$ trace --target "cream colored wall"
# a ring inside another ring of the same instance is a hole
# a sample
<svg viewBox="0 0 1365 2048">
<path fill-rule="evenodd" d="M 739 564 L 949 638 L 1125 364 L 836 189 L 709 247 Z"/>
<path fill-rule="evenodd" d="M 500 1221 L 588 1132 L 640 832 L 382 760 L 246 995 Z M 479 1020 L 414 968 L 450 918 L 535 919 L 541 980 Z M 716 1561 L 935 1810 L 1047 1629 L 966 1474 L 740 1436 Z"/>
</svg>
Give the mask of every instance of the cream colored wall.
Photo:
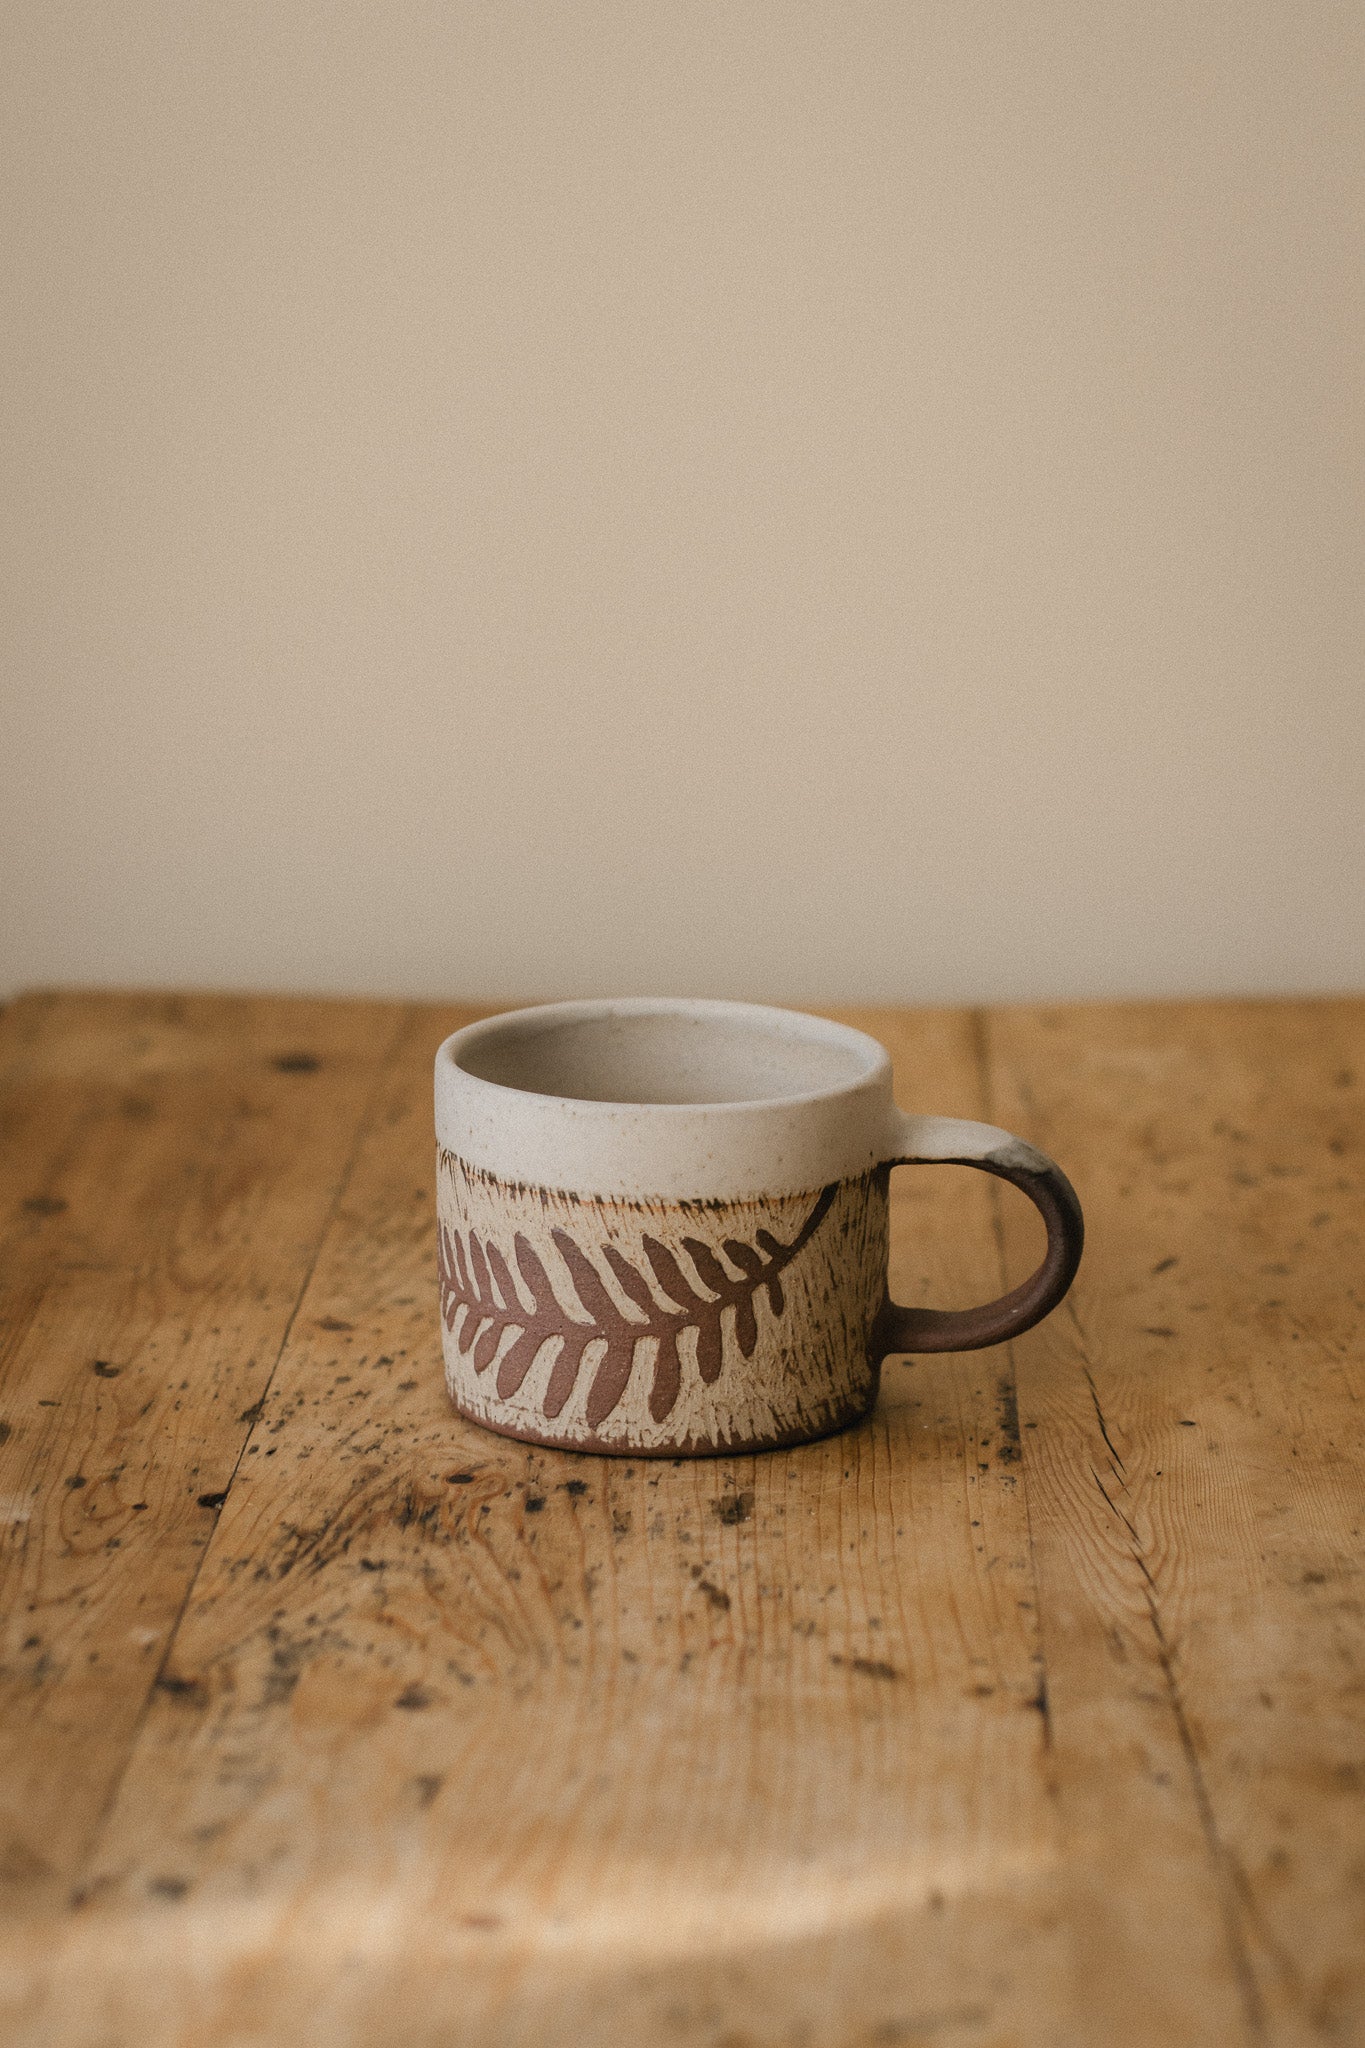
<svg viewBox="0 0 1365 2048">
<path fill-rule="evenodd" d="M 914 1000 L 1329 987 L 1365 982 L 1365 704 L 1360 607 L 1365 7 L 1304 0 L 995 0 L 724 0 L 258 0 L 10 0 L 3 19 L 5 550 L 0 986 L 66 979 L 517 995 L 643 989 Z"/>
</svg>

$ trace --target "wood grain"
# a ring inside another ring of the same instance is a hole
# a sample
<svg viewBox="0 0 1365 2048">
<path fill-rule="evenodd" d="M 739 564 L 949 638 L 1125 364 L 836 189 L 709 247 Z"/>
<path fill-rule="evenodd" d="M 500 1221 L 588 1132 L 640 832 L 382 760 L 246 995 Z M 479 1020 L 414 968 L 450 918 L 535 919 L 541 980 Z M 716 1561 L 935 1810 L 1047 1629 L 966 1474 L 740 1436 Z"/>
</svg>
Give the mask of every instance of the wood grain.
<svg viewBox="0 0 1365 2048">
<path fill-rule="evenodd" d="M 431 1051 L 461 1012 L 328 1012 L 356 1067 L 329 1149 L 304 1116 L 292 1175 L 278 1164 L 273 1101 L 233 1174 L 236 1221 L 191 1312 L 163 1210 L 146 1261 L 105 1222 L 106 1264 L 47 1268 L 24 1234 L 13 1298 L 41 1290 L 11 1359 L 87 1415 L 89 1330 L 141 1315 L 143 1372 L 163 1402 L 81 1469 L 152 1473 L 179 1503 L 122 1583 L 172 1611 L 143 1664 L 125 1657 L 106 1736 L 96 1686 L 65 1680 L 63 1720 L 7 1695 L 6 1726 L 41 1745 L 42 1771 L 15 1771 L 21 1841 L 53 1845 L 50 1871 L 15 1869 L 0 1968 L 5 2039 L 40 2044 L 334 2043 L 792 2048 L 1363 2040 L 1360 1193 L 1365 1004 L 846 1014 L 892 1047 L 904 1106 L 1002 1120 L 1059 1156 L 1087 1202 L 1092 1236 L 1074 1306 L 1004 1351 L 889 1364 L 874 1417 L 835 1440 L 765 1457 L 658 1465 L 549 1453 L 483 1434 L 451 1413 L 441 1384 L 432 1229 Z M 986 1298 L 1037 1258 L 1036 1218 L 982 1175 L 936 1167 L 893 1177 L 893 1293 L 946 1308 Z M 40 1520 L 51 1640 L 84 1650 L 85 1523 L 70 1520 L 73 1439 L 25 1467 L 20 1495 Z M 238 1434 L 223 1507 L 191 1527 L 182 1508 L 217 1425 L 173 1408 L 181 1376 L 208 1387 L 260 1348 L 241 1318 L 273 1316 L 295 1287 L 256 1400 L 220 1399 Z M 224 1012 L 205 1066 L 259 1067 L 270 1006 L 253 1009 L 249 1057 Z M 127 1590 L 89 1627 L 100 1654 L 136 1622 Z M 112 1011 L 104 1056 L 92 998 L 90 1080 L 127 1055 Z M 22 1107 L 23 1142 L 51 1181 L 61 1162 Z M 185 1156 L 216 1153 L 181 1102 Z M 123 1161 L 131 1212 L 155 1198 Z M 86 1805 L 68 1830 L 53 1781 Z"/>
<path fill-rule="evenodd" d="M 4 1301 L 0 1468 L 0 1611 L 5 1616 L 0 1692 L 0 1885 L 26 1902 L 64 1900 L 117 1779 L 287 1329 L 398 1020 L 396 1009 L 210 998 L 30 998 L 0 1021 L 0 1071 L 7 1141 L 0 1177 Z"/>
<path fill-rule="evenodd" d="M 1070 1907 L 1083 1967 L 1080 1997 L 1113 2039 L 1148 2039 L 1151 2013 L 1164 2041 L 1365 2039 L 1365 1604 L 1362 1600 L 1365 1438 L 1361 1220 L 1365 1183 L 1365 1004 L 1204 1004 L 999 1013 L 989 1023 L 994 1114 L 1062 1157 L 1080 1160 L 1091 1247 L 1068 1309 L 1019 1348 L 1025 1464 L 1039 1564 L 1059 1796 L 1069 1844 Z M 1213 1878 L 1218 1919 L 1198 1910 L 1194 1872 Z"/>
</svg>

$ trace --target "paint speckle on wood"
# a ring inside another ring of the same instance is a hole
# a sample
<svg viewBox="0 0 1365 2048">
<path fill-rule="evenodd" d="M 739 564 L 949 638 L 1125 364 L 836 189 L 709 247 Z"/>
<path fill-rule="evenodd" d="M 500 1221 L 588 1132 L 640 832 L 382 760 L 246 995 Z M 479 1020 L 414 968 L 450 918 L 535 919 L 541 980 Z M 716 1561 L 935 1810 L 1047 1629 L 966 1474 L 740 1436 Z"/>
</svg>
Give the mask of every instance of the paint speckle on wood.
<svg viewBox="0 0 1365 2048">
<path fill-rule="evenodd" d="M 92 1999 L 111 2039 L 189 2038 L 210 2011 L 223 2038 L 501 2041 L 851 2048 L 857 2042 L 1126 2041 L 1148 2023 L 1167 2042 L 1351 2040 L 1365 2030 L 1358 1847 L 1343 1819 L 1362 1795 L 1360 1225 L 1363 1104 L 1331 1077 L 1365 1070 L 1365 1004 L 1092 1007 L 860 1017 L 894 1048 L 906 1101 L 1008 1124 L 1076 1164 L 1095 1229 L 1073 1305 L 1004 1354 L 911 1361 L 846 1438 L 712 1465 L 575 1458 L 481 1435 L 448 1410 L 431 1330 L 435 1278 L 430 1206 L 409 1199 L 427 1163 L 431 1048 L 459 1018 L 327 1005 L 66 996 L 1 1018 L 0 1213 L 14 1220 L 0 1287 L 7 1350 L 0 1592 L 10 1616 L 0 1886 L 24 1935 L 6 1957 L 34 2042 L 77 2041 Z M 892 1179 L 892 1292 L 902 1300 L 970 1301 L 1025 1274 L 1036 1251 L 1021 1204 L 967 1175 Z M 55 1183 L 59 1160 L 85 1262 L 52 1263 L 22 1197 Z M 269 1068 L 281 1045 L 315 1046 L 323 1064 L 307 1085 L 284 1085 Z M 156 1116 L 125 1117 L 136 1061 L 145 1088 Z"/>
</svg>

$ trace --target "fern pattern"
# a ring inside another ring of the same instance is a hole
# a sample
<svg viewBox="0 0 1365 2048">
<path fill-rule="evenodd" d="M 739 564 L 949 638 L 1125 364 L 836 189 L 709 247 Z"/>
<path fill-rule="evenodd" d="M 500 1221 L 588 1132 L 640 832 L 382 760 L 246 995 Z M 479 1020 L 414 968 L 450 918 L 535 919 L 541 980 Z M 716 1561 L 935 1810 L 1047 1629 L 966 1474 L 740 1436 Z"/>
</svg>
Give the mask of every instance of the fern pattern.
<svg viewBox="0 0 1365 2048">
<path fill-rule="evenodd" d="M 695 1278 L 663 1243 L 648 1234 L 641 1239 L 649 1276 L 608 1243 L 600 1253 L 635 1314 L 626 1316 L 594 1264 L 567 1231 L 556 1227 L 551 1234 L 588 1322 L 563 1307 L 541 1258 L 521 1232 L 513 1238 L 513 1265 L 491 1239 L 441 1226 L 438 1248 L 442 1318 L 462 1358 L 469 1359 L 477 1375 L 489 1370 L 509 1330 L 517 1333 L 497 1364 L 496 1391 L 504 1400 L 517 1394 L 542 1346 L 551 1338 L 562 1339 L 541 1406 L 547 1419 L 559 1416 L 576 1387 L 585 1352 L 594 1341 L 607 1340 L 587 1396 L 586 1422 L 594 1430 L 614 1411 L 628 1385 L 640 1339 L 658 1340 L 648 1407 L 655 1422 L 665 1421 L 678 1399 L 681 1383 L 680 1336 L 695 1330 L 697 1367 L 703 1384 L 715 1383 L 724 1365 L 722 1315 L 732 1309 L 735 1342 L 744 1358 L 752 1357 L 758 1338 L 755 1302 L 764 1291 L 775 1318 L 785 1309 L 781 1275 L 815 1234 L 836 1196 L 837 1185 L 823 1189 L 796 1237 L 786 1243 L 760 1228 L 751 1243 L 728 1237 L 719 1249 L 737 1275 L 700 1238 L 685 1237 L 680 1244 Z"/>
</svg>

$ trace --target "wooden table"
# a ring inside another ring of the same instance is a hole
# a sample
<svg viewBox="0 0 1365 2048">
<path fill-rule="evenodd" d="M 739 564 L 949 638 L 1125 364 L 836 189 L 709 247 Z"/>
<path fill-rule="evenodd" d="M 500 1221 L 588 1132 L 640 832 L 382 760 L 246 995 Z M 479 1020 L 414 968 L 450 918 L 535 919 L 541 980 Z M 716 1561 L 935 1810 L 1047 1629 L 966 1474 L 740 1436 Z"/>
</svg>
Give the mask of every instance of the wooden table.
<svg viewBox="0 0 1365 2048">
<path fill-rule="evenodd" d="M 64 995 L 22 998 L 1 1019 L 3 1654 L 0 2031 L 6 2043 L 573 2048 L 861 2048 L 1365 2041 L 1365 1630 L 1362 1626 L 1365 1001 L 844 1013 L 889 1044 L 906 1106 L 1004 1122 L 1063 1161 L 1087 1205 L 1091 1244 L 1070 1304 L 1009 1350 L 890 1364 L 874 1418 L 843 1438 L 763 1458 L 633 1465 L 531 1450 L 460 1423 L 443 1395 L 436 1327 L 430 1068 L 435 1043 L 474 1010 L 188 996 Z M 893 1285 L 901 1299 L 965 1305 L 1023 1273 L 1037 1250 L 1033 1213 L 986 1177 L 945 1169 L 896 1175 Z"/>
</svg>

